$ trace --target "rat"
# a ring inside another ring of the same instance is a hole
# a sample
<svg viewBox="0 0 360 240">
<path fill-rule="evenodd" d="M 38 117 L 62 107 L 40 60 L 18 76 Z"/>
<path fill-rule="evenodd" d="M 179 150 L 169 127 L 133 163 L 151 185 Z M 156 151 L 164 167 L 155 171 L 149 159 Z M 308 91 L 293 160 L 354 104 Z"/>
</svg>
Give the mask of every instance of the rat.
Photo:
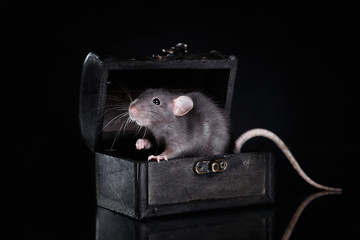
<svg viewBox="0 0 360 240">
<path fill-rule="evenodd" d="M 223 154 L 230 142 L 229 120 L 225 112 L 220 108 L 209 98 L 200 92 L 192 92 L 185 94 L 181 94 L 169 91 L 165 89 L 147 89 L 132 102 L 129 107 L 129 113 L 130 119 L 146 129 L 146 134 L 144 138 L 136 140 L 136 149 L 148 149 L 153 146 L 151 139 L 154 139 L 156 145 L 165 145 L 165 150 L 158 156 L 153 155 L 149 156 L 148 160 L 166 160 L 181 156 L 212 155 Z"/>
<path fill-rule="evenodd" d="M 146 149 L 150 149 L 154 144 L 158 146 L 161 145 L 165 146 L 165 150 L 159 155 L 149 155 L 148 160 L 155 160 L 158 162 L 178 157 L 216 155 L 224 154 L 229 149 L 230 141 L 230 121 L 229 117 L 224 110 L 220 107 L 210 98 L 200 92 L 179 93 L 170 91 L 166 89 L 147 89 L 134 100 L 130 104 L 128 110 L 130 121 L 136 122 L 141 127 L 145 127 L 146 133 L 144 137 L 137 140 L 135 145 L 137 150 Z M 273 141 L 280 149 L 288 159 L 294 168 L 301 177 L 311 185 L 317 188 L 330 191 L 343 191 L 339 188 L 334 188 L 322 185 L 315 182 L 309 177 L 304 172 L 284 142 L 274 133 L 265 129 L 258 128 L 245 131 L 235 142 L 234 153 L 239 153 L 244 143 L 250 139 L 259 136 L 267 138 Z"/>
</svg>

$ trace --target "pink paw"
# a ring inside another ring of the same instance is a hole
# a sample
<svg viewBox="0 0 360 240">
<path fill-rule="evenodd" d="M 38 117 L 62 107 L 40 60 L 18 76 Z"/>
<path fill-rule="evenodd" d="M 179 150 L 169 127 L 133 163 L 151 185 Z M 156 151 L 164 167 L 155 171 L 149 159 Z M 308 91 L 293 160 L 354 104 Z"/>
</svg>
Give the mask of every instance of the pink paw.
<svg viewBox="0 0 360 240">
<path fill-rule="evenodd" d="M 148 157 L 148 161 L 153 160 L 153 159 L 157 161 L 158 162 L 162 161 L 160 160 L 164 160 L 168 161 L 168 160 L 167 156 L 163 155 L 160 155 L 156 156 L 152 155 Z"/>
<path fill-rule="evenodd" d="M 138 150 L 145 149 L 149 149 L 151 146 L 151 142 L 150 144 L 149 140 L 145 139 L 138 139 L 136 142 L 136 149 Z"/>
</svg>

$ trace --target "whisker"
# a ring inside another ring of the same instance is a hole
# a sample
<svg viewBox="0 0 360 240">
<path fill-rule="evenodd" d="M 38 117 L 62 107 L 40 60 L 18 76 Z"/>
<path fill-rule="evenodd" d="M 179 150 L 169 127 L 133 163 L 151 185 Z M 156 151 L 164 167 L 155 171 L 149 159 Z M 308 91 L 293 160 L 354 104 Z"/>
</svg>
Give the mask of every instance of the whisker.
<svg viewBox="0 0 360 240">
<path fill-rule="evenodd" d="M 146 127 L 142 138 L 143 140 L 145 137 L 147 132 L 147 128 Z"/>
<path fill-rule="evenodd" d="M 155 112 L 149 111 L 150 112 L 146 113 L 146 118 L 151 119 L 158 121 L 162 121 L 165 120 L 162 116 Z"/>
<path fill-rule="evenodd" d="M 126 104 L 108 104 L 104 106 L 104 108 L 116 106 L 116 107 L 120 107 L 126 109 L 127 110 L 128 109 L 128 105 Z"/>
<path fill-rule="evenodd" d="M 120 130 L 119 130 L 114 139 L 111 146 L 110 150 L 112 151 L 116 141 L 118 139 L 120 132 Z"/>
<path fill-rule="evenodd" d="M 113 148 L 115 144 L 115 143 L 119 137 L 121 133 L 122 129 L 123 131 L 123 136 L 125 133 L 125 129 L 127 128 L 127 124 L 128 124 L 130 118 L 129 118 L 121 124 L 118 130 L 116 135 L 115 136 L 111 146 L 111 150 L 113 150 Z M 123 117 L 126 115 L 122 116 Z M 127 115 L 127 112 L 126 113 Z"/>
<path fill-rule="evenodd" d="M 120 114 L 111 119 L 108 123 L 103 126 L 98 133 L 98 134 L 102 131 L 109 125 L 114 121 L 117 119 L 125 117 L 127 114 L 127 112 Z"/>
<path fill-rule="evenodd" d="M 101 116 L 103 116 L 108 112 L 112 111 L 116 111 L 124 113 L 125 113 L 129 112 L 121 108 L 117 107 L 113 107 L 109 109 L 108 109 L 103 112 Z"/>
<path fill-rule="evenodd" d="M 120 85 L 121 90 L 122 88 L 131 102 L 133 101 L 131 95 L 130 91 L 126 88 L 127 87 L 120 82 L 122 81 L 117 81 L 116 83 L 119 87 Z"/>
<path fill-rule="evenodd" d="M 114 105 L 104 105 L 106 106 L 102 106 L 96 107 L 90 110 L 81 116 L 82 117 L 84 117 L 100 109 L 105 109 L 110 107 L 114 107 L 115 108 L 111 108 L 106 110 L 101 114 L 100 114 L 99 118 L 100 117 L 104 116 L 104 114 L 112 110 L 128 111 L 128 106 Z"/>
<path fill-rule="evenodd" d="M 110 101 L 111 100 L 116 101 L 120 103 L 123 103 L 124 105 L 129 104 L 128 100 L 126 98 L 117 96 L 115 95 L 108 95 L 106 98 L 106 100 Z"/>
<path fill-rule="evenodd" d="M 130 118 L 126 119 L 127 120 L 123 122 L 120 127 L 118 131 L 120 132 L 123 131 L 123 135 L 125 135 L 125 131 L 127 127 L 129 119 Z"/>
<path fill-rule="evenodd" d="M 135 131 L 135 136 L 138 135 L 143 127 L 144 126 L 138 126 L 136 132 Z M 145 129 L 146 131 L 146 128 Z"/>
<path fill-rule="evenodd" d="M 129 120 L 127 119 L 126 121 L 121 124 L 118 130 L 116 135 L 115 136 L 111 146 L 111 150 L 113 150 L 113 148 L 115 144 L 115 143 L 119 137 L 122 130 L 124 126 L 125 123 L 125 127 L 124 129 L 126 128 L 126 122 Z M 124 130 L 124 133 L 123 134 L 126 132 Z"/>
<path fill-rule="evenodd" d="M 125 93 L 126 97 L 132 102 L 133 100 L 130 92 L 127 88 L 120 85 L 120 87 L 124 90 L 122 91 L 111 91 L 111 93 Z M 125 98 L 124 97 L 120 97 L 112 94 L 108 94 L 104 97 L 106 97 L 106 99 L 120 100 L 120 102 L 123 102 Z M 104 96 L 104 94 L 95 93 L 93 94 L 89 94 L 83 97 L 88 98 L 95 98 L 95 97 L 99 98 Z"/>
<path fill-rule="evenodd" d="M 128 126 L 132 121 L 129 117 L 125 122 L 125 125 L 123 129 L 123 133 L 124 135 Z"/>
</svg>

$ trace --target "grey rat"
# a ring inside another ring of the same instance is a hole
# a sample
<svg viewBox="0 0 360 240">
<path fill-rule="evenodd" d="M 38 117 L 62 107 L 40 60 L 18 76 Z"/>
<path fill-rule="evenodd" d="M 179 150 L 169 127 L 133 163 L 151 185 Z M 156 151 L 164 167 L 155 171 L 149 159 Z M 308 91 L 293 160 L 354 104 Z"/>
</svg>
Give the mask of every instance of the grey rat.
<svg viewBox="0 0 360 240">
<path fill-rule="evenodd" d="M 140 126 L 144 127 L 152 135 L 157 145 L 161 144 L 165 146 L 165 150 L 159 155 L 150 155 L 147 160 L 166 160 L 182 156 L 195 156 L 216 155 L 225 153 L 230 145 L 230 122 L 229 118 L 223 109 L 217 106 L 214 101 L 200 92 L 180 93 L 172 92 L 165 89 L 147 89 L 131 102 L 128 110 L 131 121 L 135 121 Z M 289 160 L 294 168 L 303 179 L 316 188 L 332 191 L 341 191 L 341 188 L 333 188 L 318 184 L 306 175 L 282 140 L 269 130 L 256 128 L 249 130 L 240 136 L 235 142 L 234 152 L 239 153 L 243 144 L 251 138 L 258 136 L 266 137 L 274 142 L 281 150 Z M 145 149 L 149 149 L 153 144 L 148 136 L 141 139 L 137 139 L 136 146 L 137 150 Z"/>
<path fill-rule="evenodd" d="M 130 119 L 134 121 L 139 125 L 145 127 L 151 134 L 158 145 L 165 145 L 165 151 L 157 156 L 149 156 L 148 160 L 154 159 L 158 161 L 183 156 L 208 155 L 215 155 L 224 153 L 229 144 L 230 139 L 229 122 L 228 118 L 223 110 L 217 106 L 210 98 L 199 92 L 193 92 L 185 94 L 176 93 L 163 89 L 147 89 L 141 94 L 130 104 L 129 109 Z M 149 149 L 152 145 L 150 138 L 146 138 L 137 140 L 136 145 L 136 149 Z"/>
</svg>

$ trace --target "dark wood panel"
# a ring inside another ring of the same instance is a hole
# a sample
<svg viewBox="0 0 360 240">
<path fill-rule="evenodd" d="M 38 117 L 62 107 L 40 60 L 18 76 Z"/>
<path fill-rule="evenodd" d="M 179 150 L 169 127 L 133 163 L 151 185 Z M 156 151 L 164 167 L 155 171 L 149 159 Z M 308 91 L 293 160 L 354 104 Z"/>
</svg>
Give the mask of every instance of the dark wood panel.
<svg viewBox="0 0 360 240">
<path fill-rule="evenodd" d="M 222 199 L 242 197 L 252 195 L 265 195 L 266 173 L 266 160 L 263 155 L 257 154 L 240 154 L 238 155 L 229 155 L 224 158 L 227 162 L 228 166 L 225 172 L 217 173 L 212 173 L 200 175 L 194 171 L 194 166 L 199 159 L 180 159 L 166 162 L 154 163 L 149 163 L 149 205 L 173 204 L 184 203 L 193 201 Z"/>
</svg>

